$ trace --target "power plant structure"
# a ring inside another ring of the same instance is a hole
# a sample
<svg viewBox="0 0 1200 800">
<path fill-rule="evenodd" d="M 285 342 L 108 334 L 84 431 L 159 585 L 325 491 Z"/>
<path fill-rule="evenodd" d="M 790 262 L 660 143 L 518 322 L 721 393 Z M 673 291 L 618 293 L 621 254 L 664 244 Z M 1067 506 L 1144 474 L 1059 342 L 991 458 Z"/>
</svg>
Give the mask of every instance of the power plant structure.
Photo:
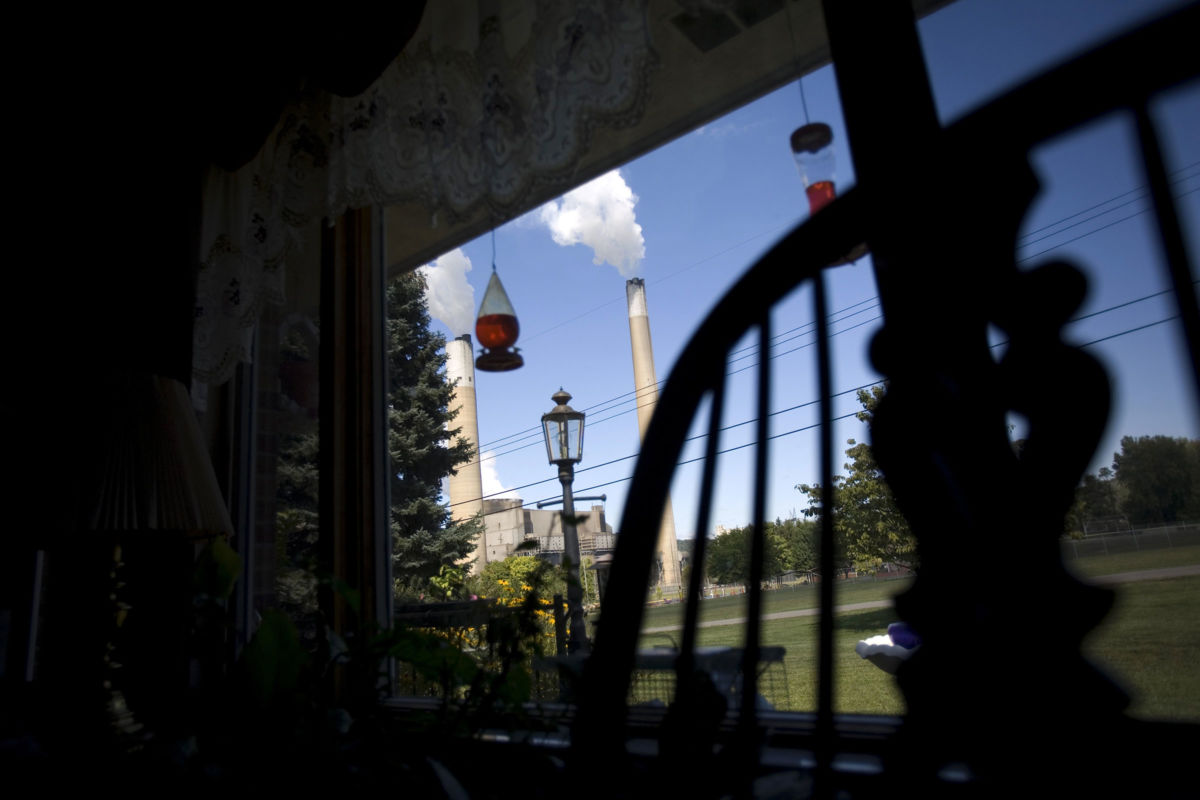
<svg viewBox="0 0 1200 800">
<path fill-rule="evenodd" d="M 474 360 L 470 333 L 447 342 L 446 380 L 454 386 L 449 408 L 455 414 L 446 427 L 460 429 L 459 437 L 469 443 L 473 458 L 449 477 L 449 493 L 451 516 L 455 522 L 469 520 L 485 511 L 480 460 Z M 639 440 L 643 441 L 658 398 L 657 380 L 649 325 L 644 280 L 635 277 L 626 282 L 627 303 L 639 431 Z M 683 583 L 671 500 L 668 496 L 658 532 L 658 555 L 661 568 L 657 584 L 665 589 L 679 587 Z M 485 532 L 476 543 L 472 573 L 478 573 L 489 560 L 488 538 L 493 539 L 492 554 L 501 558 L 512 548 L 497 529 Z M 604 525 L 602 521 L 599 533 L 604 534 Z M 501 509 L 489 509 L 494 515 Z M 515 530 L 526 526 L 511 526 Z"/>
<path fill-rule="evenodd" d="M 479 446 L 474 362 L 471 334 L 464 334 L 447 342 L 446 379 L 454 388 L 449 407 L 453 417 L 447 424 L 447 429 L 460 428 L 459 438 L 467 441 L 471 448 L 471 460 L 461 466 L 448 478 L 451 518 L 456 522 L 468 520 L 483 512 L 483 496 Z M 486 536 L 482 534 L 477 539 L 471 573 L 478 574 L 487 562 Z"/>
<path fill-rule="evenodd" d="M 658 397 L 657 380 L 650 334 L 644 280 L 640 278 L 628 279 L 626 285 L 628 314 L 639 430 L 639 441 L 644 442 L 645 434 L 654 412 Z M 661 567 L 659 585 L 664 588 L 681 586 L 682 580 L 672 503 L 668 494 L 658 534 L 658 554 Z"/>
<path fill-rule="evenodd" d="M 499 561 L 519 552 L 527 555 L 531 552 L 556 565 L 562 565 L 565 546 L 561 511 L 557 510 L 524 507 L 520 498 L 495 498 L 484 500 L 485 526 L 489 561 Z M 603 504 L 591 503 L 590 510 L 576 511 L 576 525 L 581 558 L 585 559 L 612 552 L 615 547 L 615 533 L 607 520 Z M 518 551 L 519 546 L 537 546 L 531 551 Z"/>
</svg>

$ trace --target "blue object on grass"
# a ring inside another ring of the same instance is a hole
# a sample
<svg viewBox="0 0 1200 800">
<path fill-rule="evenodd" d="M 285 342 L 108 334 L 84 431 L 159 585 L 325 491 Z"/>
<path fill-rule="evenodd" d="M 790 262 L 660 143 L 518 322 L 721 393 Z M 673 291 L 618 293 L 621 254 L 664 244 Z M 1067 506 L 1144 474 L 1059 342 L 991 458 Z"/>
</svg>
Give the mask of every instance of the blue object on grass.
<svg viewBox="0 0 1200 800">
<path fill-rule="evenodd" d="M 901 622 L 894 622 L 889 625 L 887 629 L 887 634 L 895 645 L 911 650 L 919 646 L 922 642 L 921 638 L 907 623 Z"/>
</svg>

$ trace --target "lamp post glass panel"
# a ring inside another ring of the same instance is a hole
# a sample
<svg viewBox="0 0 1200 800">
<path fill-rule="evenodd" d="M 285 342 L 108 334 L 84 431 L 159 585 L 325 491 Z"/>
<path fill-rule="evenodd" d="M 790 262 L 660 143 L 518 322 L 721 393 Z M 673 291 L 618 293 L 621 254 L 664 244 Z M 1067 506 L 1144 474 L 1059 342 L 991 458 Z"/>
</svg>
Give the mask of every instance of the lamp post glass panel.
<svg viewBox="0 0 1200 800">
<path fill-rule="evenodd" d="M 579 572 L 581 558 L 575 522 L 572 488 L 575 464 L 581 462 L 585 413 L 576 411 L 568 405 L 571 395 L 561 389 L 550 398 L 557 404 L 552 410 L 541 417 L 549 462 L 559 467 L 559 479 L 563 488 L 563 522 L 564 552 L 567 568 L 567 600 L 569 621 L 568 654 L 586 653 L 588 645 L 584 624 L 582 589 Z"/>
</svg>

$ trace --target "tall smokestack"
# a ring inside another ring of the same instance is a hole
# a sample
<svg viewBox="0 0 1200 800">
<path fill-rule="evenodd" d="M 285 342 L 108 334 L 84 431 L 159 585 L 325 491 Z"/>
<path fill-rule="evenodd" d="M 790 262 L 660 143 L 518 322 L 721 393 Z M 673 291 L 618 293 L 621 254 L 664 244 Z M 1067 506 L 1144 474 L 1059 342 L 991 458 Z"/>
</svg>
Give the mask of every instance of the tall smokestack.
<svg viewBox="0 0 1200 800">
<path fill-rule="evenodd" d="M 640 441 L 644 441 L 645 434 L 657 402 L 658 393 L 645 294 L 644 279 L 634 278 L 627 281 L 627 301 Z M 662 566 L 661 586 L 681 586 L 681 576 L 672 503 L 668 495 L 658 535 L 658 553 Z"/>
<path fill-rule="evenodd" d="M 449 477 L 449 493 L 452 519 L 456 522 L 467 520 L 482 512 L 482 480 L 479 456 L 478 430 L 474 366 L 471 335 L 464 334 L 447 343 L 446 378 L 455 387 L 448 407 L 455 414 L 452 420 L 446 424 L 448 428 L 460 428 L 459 438 L 467 442 L 471 449 L 470 462 L 459 466 L 456 473 Z M 476 543 L 474 563 L 471 568 L 472 574 L 478 574 L 487 561 L 486 532 L 481 532 Z"/>
</svg>

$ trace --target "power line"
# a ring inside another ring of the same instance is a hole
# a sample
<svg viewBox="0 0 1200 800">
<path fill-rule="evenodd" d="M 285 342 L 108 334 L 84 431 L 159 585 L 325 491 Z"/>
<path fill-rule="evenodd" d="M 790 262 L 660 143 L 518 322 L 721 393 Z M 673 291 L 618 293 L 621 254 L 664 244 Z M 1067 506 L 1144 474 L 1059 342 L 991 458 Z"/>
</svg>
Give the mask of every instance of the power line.
<svg viewBox="0 0 1200 800">
<path fill-rule="evenodd" d="M 1178 319 L 1180 315 L 1174 315 L 1127 329 L 1077 345 L 1079 347 L 1086 347 L 1141 331 Z M 450 503 L 448 507 L 499 497 L 502 493 L 513 492 L 554 481 L 556 477 L 550 477 L 488 495 Z M 576 470 L 576 474 L 598 469 L 635 458 L 640 454 L 634 453 Z M 768 441 L 779 439 L 819 427 L 819 422 L 769 436 Z M 632 475 L 578 489 L 580 493 L 631 480 Z M 835 393 L 832 397 L 839 397 L 881 384 L 881 380 Z M 813 400 L 773 412 L 767 416 L 773 416 L 813 405 L 818 401 Z M 753 446 L 755 440 L 718 451 L 718 456 Z M 721 432 L 759 421 L 757 417 L 722 427 Z M 862 410 L 856 411 L 833 418 L 834 423 L 857 416 Z M 677 462 L 676 466 L 683 466 L 703 460 L 703 456 Z M 707 432 L 686 438 L 685 443 L 708 437 Z M 521 504 L 522 509 L 553 497 Z M 495 512 L 485 512 L 484 516 L 512 509 L 502 509 Z M 991 345 L 992 348 L 1003 346 L 1004 342 Z M 1157 296 L 1160 292 L 1138 300 Z M 1114 308 L 1130 304 L 1126 303 Z"/>
<path fill-rule="evenodd" d="M 1025 239 L 1048 230 L 1062 223 L 1107 205 L 1130 194 L 1139 194 L 1141 199 L 1148 197 L 1148 186 L 1142 185 L 1118 194 L 1098 203 L 1036 229 L 1029 231 L 1022 235 L 1019 239 Z M 1189 180 L 1197 175 L 1184 176 L 1183 173 L 1195 167 L 1200 165 L 1200 160 L 1185 166 L 1170 174 L 1176 178 L 1168 183 L 1177 184 Z M 1127 202 L 1120 205 L 1127 205 Z"/>
<path fill-rule="evenodd" d="M 855 329 L 863 327 L 877 321 L 882 320 L 882 315 L 878 315 L 869 319 L 830 334 L 830 338 L 839 334 L 848 332 Z M 809 342 L 783 352 L 770 355 L 767 360 L 772 360 L 807 348 L 813 346 L 816 342 Z M 740 368 L 729 373 L 731 375 L 739 373 L 753 368 L 762 363 L 761 361 Z"/>
<path fill-rule="evenodd" d="M 534 441 L 501 452 L 483 456 L 481 447 L 480 450 L 479 463 L 495 459 L 502 455 L 506 455 L 536 446 L 542 441 Z M 655 398 L 649 402 L 638 405 L 632 408 L 623 410 L 589 423 L 589 426 L 602 423 L 654 404 L 658 400 Z M 870 319 L 841 330 L 831 333 L 831 337 L 864 326 L 881 319 L 881 315 Z M 806 348 L 814 344 L 810 342 L 798 347 L 769 356 L 767 360 L 772 360 Z M 730 371 L 727 375 L 734 375 L 757 366 L 758 362 Z M 541 435 L 540 430 L 524 438 L 533 438 Z M 475 462 L 467 462 L 468 466 Z"/>
<path fill-rule="evenodd" d="M 1138 196 L 1105 211 L 1087 218 L 1050 234 L 1028 241 L 1024 241 L 1024 245 L 1037 243 L 1083 223 L 1097 219 L 1117 209 L 1146 197 L 1146 187 L 1141 185 L 1034 230 L 1022 236 L 1020 240 L 1026 240 L 1031 236 L 1042 232 L 1134 193 L 1138 193 Z M 1125 216 L 1066 240 L 1044 250 L 1018 259 L 1016 263 L 1025 263 L 1047 253 L 1145 213 L 1152 209 L 1146 208 Z M 650 387 L 631 391 L 597 403 L 582 410 L 588 412 L 603 406 L 608 406 L 595 413 L 604 413 L 621 404 L 639 399 L 641 395 L 656 389 L 666 381 L 658 381 Z M 496 439 L 479 446 L 479 452 L 496 447 L 503 443 L 512 444 L 535 438 L 540 434 L 540 429 L 537 425 Z M 697 261 L 678 271 L 671 273 L 655 282 L 660 283 L 711 259 L 729 252 L 770 233 L 790 227 L 790 225 L 757 234 L 739 243 Z M 772 347 L 800 337 L 796 336 L 787 339 L 783 337 L 814 325 L 814 322 L 808 322 L 772 337 Z M 1176 178 L 1170 183 L 1178 184 L 1197 176 L 1182 174 L 1200 165 L 1200 160 L 1183 167 L 1171 174 Z M 866 303 L 878 302 L 878 295 L 843 308 L 831 315 L 830 322 L 837 321 L 833 317 Z M 730 356 L 751 351 L 758 352 L 759 345 L 749 345 L 743 348 L 730 352 Z M 491 456 L 492 458 L 507 454 L 536 445 L 536 441 Z M 811 346 L 811 343 L 771 356 L 772 359 Z M 569 323 L 591 312 L 590 311 L 545 330 L 544 333 Z M 1199 186 L 1175 195 L 1176 200 L 1200 190 Z M 603 422 L 634 410 L 640 406 L 636 406 L 598 421 Z M 728 364 L 749 357 L 755 353 L 750 353 L 735 358 L 730 358 Z M 594 311 L 618 301 L 620 297 L 592 309 Z M 733 374 L 755 366 L 750 365 L 729 374 Z M 868 309 L 863 309 L 853 314 L 864 313 Z M 875 317 L 870 322 L 881 318 Z M 481 457 L 480 461 L 487 460 Z"/>
<path fill-rule="evenodd" d="M 1078 345 L 1080 347 L 1085 347 L 1116 338 L 1131 333 L 1141 331 L 1173 320 L 1180 319 L 1179 315 L 1172 315 L 1172 316 L 1129 329 L 1118 333 L 1103 337 Z"/>
<path fill-rule="evenodd" d="M 649 386 L 623 393 L 607 400 L 603 400 L 581 409 L 586 413 L 605 413 L 625 403 L 634 402 L 651 393 L 656 392 L 666 381 L 664 379 Z M 523 430 L 490 441 L 479 446 L 480 453 L 504 443 L 511 444 L 541 436 L 540 426 L 532 426 Z M 863 309 L 838 319 L 837 315 L 842 314 L 866 303 L 878 301 L 877 297 L 857 302 L 838 310 L 831 315 L 831 322 L 839 322 L 870 310 Z M 815 323 L 809 322 L 784 332 L 772 338 L 778 340 L 775 344 L 782 344 L 799 337 L 780 339 L 787 334 L 812 326 Z M 595 424 L 628 413 L 647 404 L 642 404 L 622 411 L 591 423 Z M 729 355 L 750 350 L 758 351 L 758 345 L 733 351 Z M 501 455 L 531 446 L 537 443 L 532 443 L 494 455 Z M 731 363 L 741 359 L 730 359 Z"/>
<path fill-rule="evenodd" d="M 1069 319 L 1068 324 L 1073 323 L 1104 314 L 1170 293 L 1173 290 L 1168 289 L 1155 292 L 1082 315 Z M 541 442 L 535 441 L 531 443 L 485 457 L 480 456 L 480 462 L 492 459 L 535 446 Z M 881 315 L 832 333 L 831 337 L 872 323 L 882 319 Z M 652 403 L 646 403 L 631 409 L 627 409 L 596 421 L 591 424 L 596 424 L 607 421 L 631 412 Z M 786 351 L 769 356 L 768 360 L 772 360 L 809 347 L 814 343 L 810 342 Z M 761 361 L 727 372 L 731 376 L 756 367 Z M 990 345 L 991 350 L 1000 347 L 1009 343 L 1005 340 Z M 1192 285 L 1200 285 L 1199 279 Z"/>
<path fill-rule="evenodd" d="M 1030 255 L 1017 259 L 1016 264 L 1025 263 L 1033 259 L 1084 238 L 1149 212 L 1153 208 L 1146 208 L 1133 213 L 1056 244 L 1046 249 Z M 1173 196 L 1177 200 L 1196 192 L 1200 190 L 1200 186 Z"/>
<path fill-rule="evenodd" d="M 731 252 L 765 236 L 782 232 L 791 229 L 795 223 L 790 221 L 782 225 L 760 232 L 722 250 L 703 257 L 680 269 L 654 281 L 649 285 L 656 285 L 679 275 L 713 259 Z M 584 317 L 618 302 L 623 298 L 617 297 L 572 317 L 526 337 L 526 341 L 531 341 L 561 327 L 571 324 Z M 1113 197 L 1025 234 L 1022 238 L 1041 232 L 1089 211 L 1093 210 L 1134 192 L 1144 191 L 1147 187 L 1143 185 L 1119 194 Z M 1172 178 L 1200 165 L 1200 160 L 1187 165 L 1171 173 Z M 1177 183 L 1195 176 L 1187 176 L 1171 182 Z"/>
</svg>

